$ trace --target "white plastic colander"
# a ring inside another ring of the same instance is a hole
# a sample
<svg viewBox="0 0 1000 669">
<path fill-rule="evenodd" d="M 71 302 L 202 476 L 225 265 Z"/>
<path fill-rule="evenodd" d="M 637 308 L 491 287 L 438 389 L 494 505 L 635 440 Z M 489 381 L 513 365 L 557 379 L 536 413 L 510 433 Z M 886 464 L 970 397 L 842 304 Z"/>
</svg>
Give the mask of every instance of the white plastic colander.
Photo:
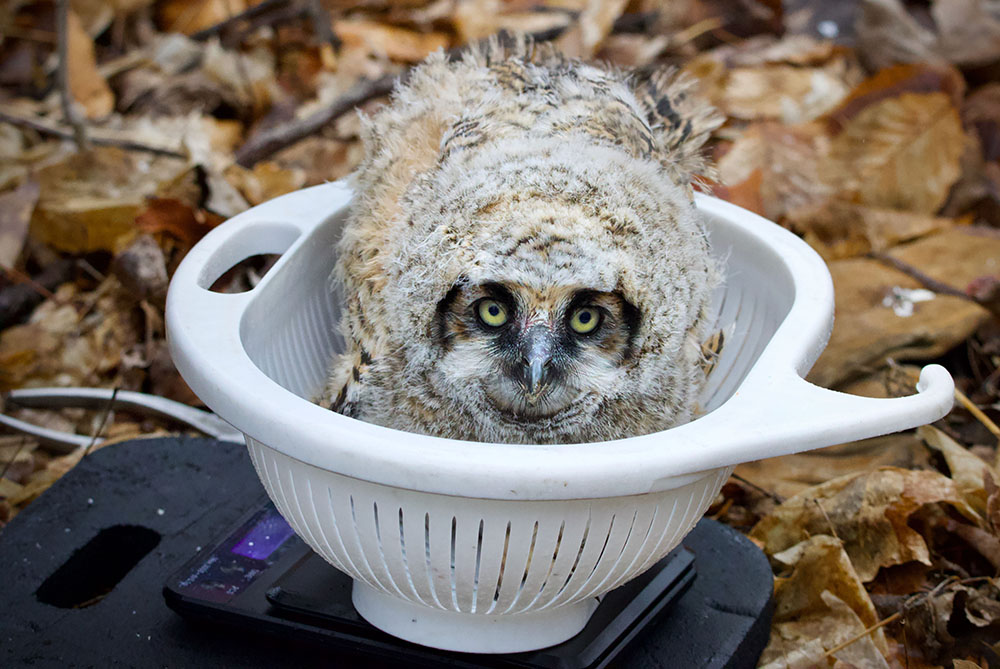
<svg viewBox="0 0 1000 669">
<path fill-rule="evenodd" d="M 773 223 L 721 200 L 699 195 L 697 205 L 707 221 L 714 254 L 724 260 L 726 279 L 714 299 L 717 324 L 731 334 L 701 401 L 708 413 L 681 427 L 618 441 L 569 445 L 506 445 L 449 440 L 393 430 L 347 418 L 308 401 L 322 389 L 332 354 L 343 346 L 336 329 L 341 301 L 329 286 L 335 247 L 352 194 L 340 182 L 301 190 L 253 208 L 213 230 L 187 256 L 173 277 L 167 304 L 167 328 L 173 360 L 189 385 L 211 409 L 244 433 L 254 465 L 271 499 L 298 534 L 333 566 L 354 578 L 353 601 L 360 614 L 377 627 L 406 640 L 443 649 L 490 653 L 526 651 L 559 643 L 581 630 L 603 594 L 643 572 L 675 547 L 696 523 L 738 463 L 821 447 L 912 427 L 941 417 L 952 407 L 953 383 L 948 373 L 937 364 L 923 368 L 916 396 L 893 399 L 859 398 L 819 388 L 802 379 L 827 342 L 832 322 L 834 289 L 824 261 L 802 241 Z M 263 253 L 284 254 L 254 290 L 238 294 L 217 294 L 208 288 L 235 263 Z"/>
</svg>

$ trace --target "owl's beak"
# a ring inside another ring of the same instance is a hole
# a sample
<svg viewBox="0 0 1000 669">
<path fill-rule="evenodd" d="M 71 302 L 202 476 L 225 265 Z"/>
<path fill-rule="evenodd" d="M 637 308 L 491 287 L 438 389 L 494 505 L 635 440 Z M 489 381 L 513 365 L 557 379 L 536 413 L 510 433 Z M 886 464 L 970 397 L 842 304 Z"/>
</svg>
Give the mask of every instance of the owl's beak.
<svg viewBox="0 0 1000 669">
<path fill-rule="evenodd" d="M 554 335 L 549 327 L 542 325 L 535 325 L 525 335 L 522 344 L 522 367 L 521 371 L 525 389 L 525 396 L 530 404 L 535 404 L 547 388 L 554 343 Z"/>
</svg>

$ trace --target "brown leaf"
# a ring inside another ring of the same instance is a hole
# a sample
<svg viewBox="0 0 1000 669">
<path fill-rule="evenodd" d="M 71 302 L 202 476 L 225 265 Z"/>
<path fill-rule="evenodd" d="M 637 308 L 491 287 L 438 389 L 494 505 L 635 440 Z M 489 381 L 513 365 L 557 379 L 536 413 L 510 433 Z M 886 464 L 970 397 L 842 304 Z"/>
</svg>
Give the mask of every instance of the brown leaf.
<svg viewBox="0 0 1000 669">
<path fill-rule="evenodd" d="M 84 28 L 81 20 L 71 8 L 68 12 L 67 27 L 67 76 L 72 97 L 84 108 L 87 118 L 97 118 L 107 116 L 114 109 L 114 96 L 109 86 L 97 67 L 93 41 Z"/>
<path fill-rule="evenodd" d="M 752 124 L 733 144 L 729 151 L 718 160 L 719 175 L 723 183 L 746 193 L 749 201 L 753 201 L 753 183 L 746 183 L 756 169 L 760 171 L 759 197 L 762 203 L 764 215 L 772 220 L 780 221 L 792 210 L 814 206 L 830 197 L 832 189 L 820 176 L 821 159 L 825 153 L 825 139 L 822 126 L 816 123 L 789 126 L 774 122 Z"/>
<path fill-rule="evenodd" d="M 882 367 L 888 357 L 921 360 L 940 356 L 966 338 L 991 317 L 987 311 L 968 300 L 940 294 L 928 301 L 913 303 L 911 316 L 896 315 L 891 297 L 896 289 L 919 289 L 922 284 L 904 273 L 871 259 L 855 258 L 834 261 L 828 264 L 835 286 L 836 319 L 830 341 L 808 376 L 809 380 L 825 387 L 833 387 Z M 1000 246 L 986 242 L 985 249 L 982 244 L 960 244 L 955 253 L 968 252 L 974 259 L 970 264 L 980 263 Z M 939 259 L 926 256 L 934 263 L 920 268 L 924 270 L 940 267 L 946 271 L 954 266 L 953 252 Z M 922 245 L 924 239 L 909 246 Z"/>
<path fill-rule="evenodd" d="M 924 425 L 917 430 L 917 435 L 931 448 L 941 452 L 944 457 L 952 479 L 966 502 L 980 514 L 985 516 L 987 512 L 987 502 L 988 494 L 985 487 L 986 476 L 1000 477 L 988 464 L 943 432 L 930 425 Z"/>
<path fill-rule="evenodd" d="M 922 442 L 911 433 L 899 433 L 830 447 L 808 452 L 737 465 L 735 473 L 767 490 L 786 498 L 799 494 L 811 487 L 842 476 L 867 472 L 879 467 L 890 466 L 904 468 L 913 468 L 924 463 L 926 459 Z"/>
<path fill-rule="evenodd" d="M 434 51 L 448 47 L 450 41 L 447 35 L 439 32 L 421 33 L 373 21 L 355 20 L 339 20 L 334 23 L 333 29 L 338 38 L 342 40 L 346 48 L 363 49 L 379 56 L 399 61 L 414 63 L 421 61 Z"/>
<path fill-rule="evenodd" d="M 218 223 L 217 219 L 199 215 L 192 207 L 181 201 L 171 198 L 150 198 L 144 211 L 136 216 L 135 224 L 138 229 L 146 233 L 165 233 L 192 245 Z"/>
<path fill-rule="evenodd" d="M 246 198 L 251 205 L 256 205 L 279 196 L 301 188 L 305 183 L 306 175 L 303 170 L 295 168 L 284 168 L 273 162 L 267 161 L 256 162 L 251 171 L 238 165 L 233 165 L 227 169 L 225 174 L 227 178 Z"/>
<path fill-rule="evenodd" d="M 259 4 L 254 0 L 248 2 L 244 0 L 167 0 L 157 3 L 157 19 L 161 29 L 167 32 L 180 32 L 189 35 L 218 24 L 233 16 L 242 12 L 250 5 Z"/>
<path fill-rule="evenodd" d="M 788 577 L 775 579 L 775 604 L 771 638 L 759 661 L 760 665 L 783 667 L 782 660 L 787 654 L 803 647 L 811 640 L 818 640 L 822 646 L 823 654 L 810 653 L 811 658 L 821 666 L 826 665 L 825 651 L 853 638 L 878 622 L 878 615 L 840 540 L 825 534 L 817 534 L 774 556 L 777 561 L 794 568 Z M 882 628 L 846 647 L 846 657 L 837 652 L 836 658 L 862 666 L 885 667 L 883 655 L 888 649 Z"/>
<path fill-rule="evenodd" d="M 168 282 L 166 261 L 162 250 L 154 238 L 147 233 L 139 236 L 115 257 L 112 267 L 115 275 L 122 283 L 123 287 L 127 290 L 138 300 L 150 298 L 160 300 L 165 299 Z"/>
<path fill-rule="evenodd" d="M 944 59 L 939 51 L 937 34 L 921 25 L 908 13 L 900 0 L 862 0 L 860 13 L 855 25 L 859 55 L 872 71 L 900 63 L 927 63 L 944 64 Z"/>
<path fill-rule="evenodd" d="M 939 50 L 949 61 L 958 65 L 972 67 L 992 63 L 1000 59 L 1000 12 L 995 3 L 988 0 L 936 0 L 931 6 L 930 11 L 940 35 Z"/>
<path fill-rule="evenodd" d="M 751 535 L 763 541 L 768 554 L 778 553 L 813 535 L 833 533 L 841 539 L 855 569 L 863 582 L 872 581 L 880 568 L 913 560 L 926 564 L 930 563 L 928 548 L 921 535 L 907 524 L 910 515 L 926 504 L 945 501 L 972 519 L 977 515 L 962 499 L 953 481 L 938 473 L 929 471 L 913 471 L 894 468 L 881 468 L 876 471 L 838 478 L 807 490 L 786 501 L 752 530 Z"/>
<path fill-rule="evenodd" d="M 14 266 L 23 248 L 27 235 L 32 214 L 39 196 L 39 183 L 30 178 L 14 190 L 0 195 L 0 266 L 9 268 Z"/>
<path fill-rule="evenodd" d="M 583 11 L 572 25 L 555 40 L 556 47 L 571 58 L 580 58 L 587 59 L 592 58 L 598 47 L 610 33 L 616 20 L 623 12 L 627 4 L 627 0 L 588 0 Z"/>
<path fill-rule="evenodd" d="M 745 120 L 779 119 L 786 123 L 798 123 L 815 119 L 836 107 L 849 92 L 849 87 L 837 72 L 837 68 L 819 67 L 811 68 L 780 64 L 771 64 L 762 66 L 735 68 L 729 71 L 723 88 L 713 102 L 729 116 Z"/>
<path fill-rule="evenodd" d="M 40 196 L 32 218 L 31 234 L 36 240 L 66 252 L 81 253 L 102 250 L 116 251 L 121 249 L 135 232 L 134 222 L 137 215 L 145 206 L 145 198 L 156 194 L 160 182 L 169 182 L 186 170 L 185 162 L 176 158 L 156 157 L 137 152 L 126 152 L 112 147 L 96 147 L 90 152 L 73 154 L 61 161 L 40 169 L 37 174 L 40 187 Z"/>
<path fill-rule="evenodd" d="M 850 119 L 869 106 L 904 93 L 930 93 L 939 92 L 946 93 L 956 107 L 961 105 L 966 86 L 961 73 L 949 65 L 935 65 L 922 62 L 911 64 L 900 64 L 882 69 L 856 86 L 837 108 L 830 113 L 827 118 L 833 132 L 839 132 Z"/>
<path fill-rule="evenodd" d="M 861 255 L 874 251 L 882 251 L 903 242 L 947 229 L 955 224 L 954 219 L 926 214 L 860 205 L 840 200 L 833 200 L 822 205 L 804 208 L 791 212 L 786 220 L 787 226 L 801 236 L 828 261 Z"/>
<path fill-rule="evenodd" d="M 918 269 L 932 278 L 960 289 L 982 276 L 995 273 L 997 260 L 1000 256 L 1000 237 L 993 228 L 977 226 L 953 228 L 892 249 L 888 254 Z"/>
<path fill-rule="evenodd" d="M 858 202 L 865 205 L 930 214 L 936 213 L 944 203 L 952 186 L 960 176 L 959 161 L 966 141 L 958 113 L 945 93 L 904 93 L 867 106 L 847 122 L 842 132 L 834 137 L 831 144 L 828 180 L 837 186 L 837 190 L 853 193 Z"/>
</svg>

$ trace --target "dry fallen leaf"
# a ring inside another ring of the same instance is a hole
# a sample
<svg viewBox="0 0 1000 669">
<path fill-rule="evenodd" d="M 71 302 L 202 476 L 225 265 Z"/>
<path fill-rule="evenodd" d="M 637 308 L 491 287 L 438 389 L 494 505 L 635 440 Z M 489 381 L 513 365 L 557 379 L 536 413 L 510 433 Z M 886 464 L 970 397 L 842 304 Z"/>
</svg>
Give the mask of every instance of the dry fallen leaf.
<svg viewBox="0 0 1000 669">
<path fill-rule="evenodd" d="M 238 165 L 234 165 L 227 169 L 225 174 L 227 179 L 240 191 L 251 205 L 256 205 L 279 196 L 296 190 L 304 186 L 306 182 L 306 174 L 304 170 L 296 168 L 284 168 L 272 161 L 262 161 L 255 164 L 253 168 L 249 170 Z"/>
<path fill-rule="evenodd" d="M 965 143 L 965 137 L 957 110 L 948 95 L 942 93 L 904 94 L 869 105 L 847 122 L 842 131 L 832 139 L 827 178 L 839 191 L 851 193 L 861 204 L 926 214 L 935 214 L 944 203 L 951 187 L 960 176 L 959 162 Z"/>
<path fill-rule="evenodd" d="M 190 0 L 165 0 L 157 3 L 157 19 L 160 26 L 165 32 L 180 32 L 189 35 L 218 24 L 233 16 L 242 12 L 250 5 L 258 4 L 259 0 Z"/>
<path fill-rule="evenodd" d="M 79 253 L 102 250 L 118 251 L 135 232 L 134 219 L 144 206 L 145 197 L 154 195 L 160 183 L 170 181 L 186 169 L 185 161 L 167 157 L 159 157 L 107 147 L 97 147 L 85 154 L 74 154 L 62 161 L 38 170 L 37 176 L 40 186 L 40 196 L 32 218 L 31 233 L 36 240 L 66 252 Z"/>
<path fill-rule="evenodd" d="M 931 471 L 914 471 L 895 468 L 881 468 L 874 471 L 838 478 L 806 490 L 782 504 L 752 530 L 751 536 L 763 541 L 765 551 L 771 554 L 779 553 L 815 534 L 833 534 L 843 540 L 844 548 L 862 581 L 872 581 L 880 568 L 914 560 L 930 565 L 930 556 L 926 543 L 919 533 L 907 524 L 910 515 L 926 504 L 946 502 L 970 518 L 979 518 L 974 510 L 965 503 L 952 479 Z"/>
<path fill-rule="evenodd" d="M 883 251 L 898 244 L 950 228 L 956 223 L 950 218 L 893 209 L 866 206 L 841 200 L 833 200 L 818 206 L 806 207 L 790 213 L 786 221 L 787 226 L 801 236 L 828 261 L 861 255 L 874 251 Z"/>
<path fill-rule="evenodd" d="M 39 183 L 30 178 L 14 190 L 0 195 L 0 267 L 12 268 L 20 255 L 26 239 L 32 214 L 39 195 Z"/>
<path fill-rule="evenodd" d="M 809 380 L 825 387 L 834 387 L 882 367 L 888 357 L 919 360 L 932 359 L 943 354 L 970 335 L 991 317 L 986 310 L 966 299 L 945 295 L 935 295 L 932 300 L 913 303 L 911 316 L 898 316 L 890 299 L 895 289 L 921 289 L 921 283 L 904 273 L 875 260 L 864 258 L 831 261 L 829 268 L 834 281 L 836 318 L 829 343 L 808 375 Z"/>
<path fill-rule="evenodd" d="M 940 430 L 930 425 L 919 427 L 917 434 L 930 447 L 941 452 L 945 459 L 952 479 L 966 502 L 980 514 L 986 517 L 988 494 L 986 488 L 986 476 L 1000 478 L 999 474 L 988 464 L 973 454 L 966 448 Z"/>
<path fill-rule="evenodd" d="M 793 569 L 789 576 L 776 578 L 775 604 L 771 638 L 759 661 L 761 665 L 782 667 L 781 658 L 805 646 L 811 640 L 820 641 L 823 654 L 810 653 L 810 659 L 821 666 L 832 665 L 834 658 L 825 658 L 825 652 L 858 635 L 878 622 L 878 614 L 840 540 L 827 534 L 817 534 L 773 556 L 776 561 Z M 869 636 L 865 636 L 836 654 L 836 658 L 860 666 L 886 667 L 883 655 L 888 649 L 883 630 L 877 629 Z"/>
<path fill-rule="evenodd" d="M 616 20 L 623 12 L 627 4 L 627 0 L 587 0 L 585 7 L 575 22 L 562 34 L 555 41 L 556 47 L 569 57 L 587 59 L 592 58 L 598 47 L 610 33 Z"/>
<path fill-rule="evenodd" d="M 73 97 L 83 108 L 88 118 L 97 118 L 107 116 L 114 108 L 114 96 L 107 82 L 98 70 L 93 41 L 84 28 L 80 19 L 71 8 L 67 18 L 67 75 L 70 91 Z"/>
<path fill-rule="evenodd" d="M 447 35 L 439 32 L 421 33 L 373 21 L 351 20 L 343 20 L 334 22 L 333 31 L 348 49 L 363 49 L 378 56 L 404 62 L 417 63 L 434 51 L 448 47 L 450 41 Z"/>
</svg>

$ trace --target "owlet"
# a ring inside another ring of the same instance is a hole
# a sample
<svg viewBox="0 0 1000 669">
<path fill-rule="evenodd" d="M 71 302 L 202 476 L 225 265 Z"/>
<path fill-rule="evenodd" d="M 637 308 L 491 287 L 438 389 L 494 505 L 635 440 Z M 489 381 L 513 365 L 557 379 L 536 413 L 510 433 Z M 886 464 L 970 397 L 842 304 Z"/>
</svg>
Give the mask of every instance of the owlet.
<svg viewBox="0 0 1000 669">
<path fill-rule="evenodd" d="M 432 56 L 395 90 L 391 103 L 363 121 L 364 160 L 352 178 L 356 196 L 339 245 L 335 276 L 346 298 L 342 327 L 347 350 L 333 361 L 325 403 L 344 415 L 400 430 L 477 441 L 540 444 L 610 440 L 661 430 L 690 420 L 705 377 L 702 342 L 706 337 L 708 305 L 719 274 L 709 252 L 705 229 L 692 203 L 692 180 L 703 167 L 699 149 L 719 121 L 710 108 L 690 95 L 690 84 L 666 71 L 635 77 L 567 59 L 520 39 L 511 47 L 494 41 L 451 62 L 442 52 Z"/>
</svg>

